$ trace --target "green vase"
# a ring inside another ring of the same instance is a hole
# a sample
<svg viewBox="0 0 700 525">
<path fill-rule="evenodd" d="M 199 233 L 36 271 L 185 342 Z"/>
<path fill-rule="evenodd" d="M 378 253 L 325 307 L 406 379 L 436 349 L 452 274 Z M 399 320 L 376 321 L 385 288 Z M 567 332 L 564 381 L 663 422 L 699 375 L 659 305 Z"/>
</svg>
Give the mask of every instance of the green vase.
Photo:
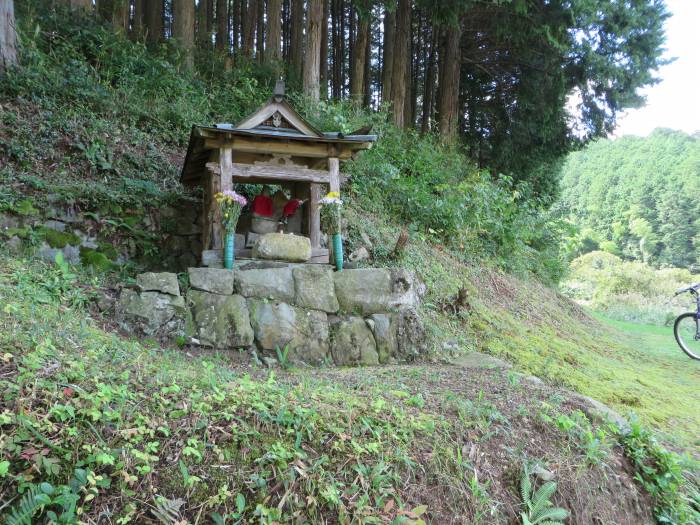
<svg viewBox="0 0 700 525">
<path fill-rule="evenodd" d="M 343 253 L 342 238 L 340 233 L 335 233 L 332 237 L 334 259 L 337 272 L 343 270 Z"/>
<path fill-rule="evenodd" d="M 232 269 L 234 262 L 234 256 L 235 232 L 226 232 L 225 236 L 224 255 L 224 269 Z"/>
</svg>

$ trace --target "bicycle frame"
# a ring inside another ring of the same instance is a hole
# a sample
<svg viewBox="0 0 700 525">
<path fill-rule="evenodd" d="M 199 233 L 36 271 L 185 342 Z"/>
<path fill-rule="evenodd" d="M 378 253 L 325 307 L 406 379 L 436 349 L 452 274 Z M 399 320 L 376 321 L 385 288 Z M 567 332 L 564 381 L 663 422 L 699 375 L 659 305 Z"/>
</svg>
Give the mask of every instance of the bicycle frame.
<svg viewBox="0 0 700 525">
<path fill-rule="evenodd" d="M 690 291 L 694 298 L 696 302 L 696 311 L 695 315 L 696 327 L 696 332 L 693 340 L 700 340 L 700 294 L 695 290 L 691 289 Z"/>
</svg>

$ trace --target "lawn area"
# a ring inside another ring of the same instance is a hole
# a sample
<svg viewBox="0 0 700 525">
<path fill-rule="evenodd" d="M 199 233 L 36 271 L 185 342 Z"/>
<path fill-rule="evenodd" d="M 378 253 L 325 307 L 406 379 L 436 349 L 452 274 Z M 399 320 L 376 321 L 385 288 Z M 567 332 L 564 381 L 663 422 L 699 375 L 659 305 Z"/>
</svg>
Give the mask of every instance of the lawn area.
<svg viewBox="0 0 700 525">
<path fill-rule="evenodd" d="M 580 307 L 562 295 L 531 280 L 517 280 L 505 275 L 485 277 L 483 272 L 472 278 L 479 295 L 469 319 L 470 327 L 476 334 L 478 347 L 484 351 L 511 361 L 521 370 L 537 376 L 552 384 L 560 385 L 603 402 L 626 416 L 636 416 L 645 424 L 655 429 L 669 446 L 691 452 L 697 457 L 700 453 L 700 399 L 697 394 L 700 383 L 700 362 L 691 360 L 677 347 L 670 327 L 659 327 L 610 320 L 602 315 Z"/>
<path fill-rule="evenodd" d="M 643 392 L 646 399 L 644 413 L 665 432 L 689 438 L 697 453 L 700 446 L 700 397 L 697 390 L 700 385 L 700 362 L 689 359 L 676 344 L 671 327 L 645 325 L 609 319 L 599 314 L 594 314 L 595 318 L 613 328 L 610 335 L 620 346 L 620 350 L 629 348 L 628 352 L 620 352 L 615 355 L 617 363 L 611 360 L 609 366 L 613 367 L 622 385 L 628 385 L 636 392 Z"/>
</svg>

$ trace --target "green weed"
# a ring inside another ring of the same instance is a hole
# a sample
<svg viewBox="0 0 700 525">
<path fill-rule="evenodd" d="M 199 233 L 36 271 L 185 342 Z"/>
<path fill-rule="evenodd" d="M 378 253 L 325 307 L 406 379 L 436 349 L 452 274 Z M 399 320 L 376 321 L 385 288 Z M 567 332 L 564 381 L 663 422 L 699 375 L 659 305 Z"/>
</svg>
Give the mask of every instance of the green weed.
<svg viewBox="0 0 700 525">
<path fill-rule="evenodd" d="M 654 501 L 656 518 L 659 523 L 680 524 L 700 523 L 700 482 L 689 473 L 698 469 L 697 461 L 688 459 L 687 462 L 696 464 L 692 469 L 685 468 L 680 457 L 664 448 L 649 431 L 642 427 L 638 421 L 631 421 L 631 432 L 621 436 L 620 440 L 625 450 L 625 454 L 631 459 L 636 471 L 636 478 L 651 495 Z"/>
</svg>

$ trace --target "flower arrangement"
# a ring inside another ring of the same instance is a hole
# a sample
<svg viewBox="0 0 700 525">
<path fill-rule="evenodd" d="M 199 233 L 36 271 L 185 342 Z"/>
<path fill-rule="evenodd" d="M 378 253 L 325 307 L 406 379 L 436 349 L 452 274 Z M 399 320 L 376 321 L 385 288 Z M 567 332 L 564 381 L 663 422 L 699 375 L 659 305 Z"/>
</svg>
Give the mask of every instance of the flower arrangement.
<svg viewBox="0 0 700 525">
<path fill-rule="evenodd" d="M 222 223 L 225 230 L 224 247 L 224 255 L 223 260 L 225 269 L 233 269 L 234 255 L 235 229 L 242 209 L 247 203 L 247 199 L 233 190 L 226 190 L 223 192 L 217 193 L 214 197 L 220 207 L 222 215 Z"/>
<path fill-rule="evenodd" d="M 343 202 L 340 198 L 339 192 L 330 192 L 318 202 L 321 206 L 321 221 L 324 229 L 329 235 L 339 234 L 341 231 L 341 210 Z"/>
<path fill-rule="evenodd" d="M 342 271 L 343 267 L 343 251 L 341 233 L 341 210 L 343 202 L 340 198 L 339 192 L 330 192 L 318 202 L 321 206 L 321 221 L 324 229 L 332 238 L 333 255 L 337 271 Z"/>
<path fill-rule="evenodd" d="M 227 233 L 234 232 L 242 209 L 247 203 L 247 199 L 243 196 L 232 190 L 225 190 L 224 192 L 220 192 L 215 195 L 215 199 L 221 208 L 222 216 L 222 223 Z"/>
</svg>

